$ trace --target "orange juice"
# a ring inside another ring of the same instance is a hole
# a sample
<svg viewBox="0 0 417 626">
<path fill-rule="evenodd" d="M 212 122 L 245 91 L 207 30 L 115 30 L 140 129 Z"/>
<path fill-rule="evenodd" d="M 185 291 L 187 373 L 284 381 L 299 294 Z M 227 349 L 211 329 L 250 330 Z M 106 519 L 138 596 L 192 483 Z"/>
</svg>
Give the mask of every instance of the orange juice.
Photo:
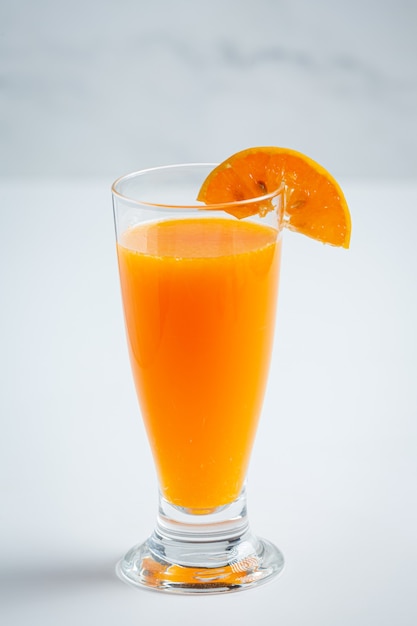
<svg viewBox="0 0 417 626">
<path fill-rule="evenodd" d="M 118 257 L 130 357 L 141 409 L 155 461 L 162 495 L 171 503 L 196 512 L 206 512 L 237 499 L 243 485 L 265 390 L 273 339 L 280 256 L 280 234 L 270 227 L 231 219 L 199 218 L 152 222 L 129 229 L 122 234 L 118 244 Z"/>
</svg>

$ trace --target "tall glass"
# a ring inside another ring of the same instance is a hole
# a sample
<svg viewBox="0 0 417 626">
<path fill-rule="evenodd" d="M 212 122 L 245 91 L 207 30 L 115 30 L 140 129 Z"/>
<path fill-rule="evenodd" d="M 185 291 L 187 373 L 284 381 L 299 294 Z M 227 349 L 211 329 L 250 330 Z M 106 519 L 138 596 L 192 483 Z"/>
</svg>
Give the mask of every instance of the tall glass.
<svg viewBox="0 0 417 626">
<path fill-rule="evenodd" d="M 283 203 L 282 190 L 252 200 L 222 205 L 204 205 L 196 200 L 201 185 L 214 164 L 193 164 L 156 168 L 133 173 L 118 179 L 112 188 L 120 279 L 131 365 L 140 406 L 155 464 L 159 486 L 159 509 L 154 531 L 146 541 L 132 548 L 117 565 L 120 578 L 139 586 L 176 593 L 217 593 L 249 588 L 269 580 L 282 570 L 284 562 L 281 552 L 271 543 L 254 535 L 249 528 L 246 506 L 245 481 L 266 385 L 273 341 L 279 273 Z M 239 219 L 233 215 L 255 212 L 255 216 Z"/>
</svg>

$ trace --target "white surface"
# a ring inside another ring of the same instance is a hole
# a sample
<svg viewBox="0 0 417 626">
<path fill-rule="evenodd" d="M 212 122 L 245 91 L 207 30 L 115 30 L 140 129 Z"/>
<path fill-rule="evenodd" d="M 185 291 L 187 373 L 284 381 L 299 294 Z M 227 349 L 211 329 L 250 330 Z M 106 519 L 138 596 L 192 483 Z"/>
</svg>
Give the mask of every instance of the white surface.
<svg viewBox="0 0 417 626">
<path fill-rule="evenodd" d="M 0 4 L 0 106 L 0 128 L 3 175 L 68 176 L 116 176 L 144 167 L 187 161 L 218 162 L 238 150 L 256 145 L 289 146 L 310 155 L 340 176 L 417 178 L 417 104 L 416 39 L 417 3 L 413 0 L 308 0 L 138 0 L 20 0 Z"/>
<path fill-rule="evenodd" d="M 254 530 L 276 542 L 285 554 L 287 566 L 281 578 L 255 591 L 207 598 L 169 597 L 134 590 L 121 583 L 113 573 L 114 563 L 125 550 L 150 532 L 155 516 L 156 488 L 151 459 L 138 412 L 126 352 L 117 273 L 109 187 L 110 181 L 21 181 L 0 184 L 1 282 L 0 368 L 2 436 L 0 440 L 1 526 L 0 540 L 1 620 L 4 625 L 136 625 L 150 620 L 157 625 L 232 623 L 247 625 L 267 616 L 272 624 L 303 626 L 414 626 L 417 619 L 415 584 L 417 510 L 416 493 L 417 463 L 416 325 L 417 313 L 416 274 L 417 184 L 343 183 L 351 208 L 354 228 L 351 251 L 336 250 L 286 232 L 276 343 L 268 393 L 249 474 L 249 511 Z"/>
</svg>

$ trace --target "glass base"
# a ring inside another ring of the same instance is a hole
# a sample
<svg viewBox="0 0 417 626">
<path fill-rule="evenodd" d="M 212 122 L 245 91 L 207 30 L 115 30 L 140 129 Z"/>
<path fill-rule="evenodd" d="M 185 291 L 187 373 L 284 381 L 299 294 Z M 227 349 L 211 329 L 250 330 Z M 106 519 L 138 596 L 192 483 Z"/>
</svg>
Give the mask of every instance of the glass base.
<svg viewBox="0 0 417 626">
<path fill-rule="evenodd" d="M 161 498 L 157 525 L 151 537 L 147 541 L 132 548 L 117 565 L 117 574 L 125 582 L 148 589 L 180 594 L 219 593 L 243 590 L 268 582 L 282 571 L 284 564 L 283 555 L 273 544 L 252 534 L 248 525 L 246 510 L 246 500 L 244 492 L 240 498 L 231 504 L 212 511 L 199 514 L 176 507 Z"/>
</svg>

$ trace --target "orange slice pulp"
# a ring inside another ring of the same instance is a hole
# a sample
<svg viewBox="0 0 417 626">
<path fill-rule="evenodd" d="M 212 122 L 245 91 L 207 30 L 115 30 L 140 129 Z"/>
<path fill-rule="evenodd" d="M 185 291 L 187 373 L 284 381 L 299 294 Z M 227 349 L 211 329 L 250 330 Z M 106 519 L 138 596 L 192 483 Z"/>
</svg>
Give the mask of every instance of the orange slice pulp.
<svg viewBox="0 0 417 626">
<path fill-rule="evenodd" d="M 244 150 L 233 155 L 220 164 L 208 175 L 201 188 L 197 199 L 206 205 L 239 202 L 229 211 L 239 219 L 265 211 L 265 201 L 247 204 L 242 201 L 267 195 L 284 186 L 284 223 L 287 228 L 327 244 L 349 248 L 351 225 L 349 209 L 343 193 L 337 182 L 326 169 L 302 153 L 289 149 L 277 147 L 259 147 Z M 274 208 L 271 200 L 267 200 L 270 204 L 269 211 Z"/>
</svg>

